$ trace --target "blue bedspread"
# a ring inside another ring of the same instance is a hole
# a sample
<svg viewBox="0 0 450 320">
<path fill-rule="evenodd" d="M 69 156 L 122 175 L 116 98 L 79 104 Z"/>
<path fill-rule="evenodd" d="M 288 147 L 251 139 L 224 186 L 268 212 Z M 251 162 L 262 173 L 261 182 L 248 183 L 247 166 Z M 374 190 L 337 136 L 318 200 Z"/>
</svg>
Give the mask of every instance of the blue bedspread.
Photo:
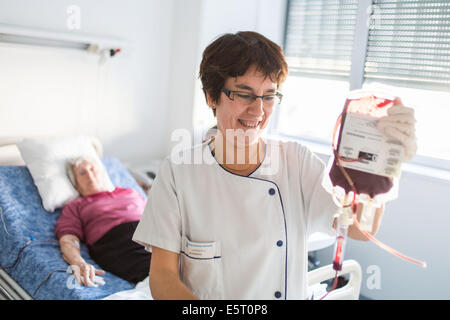
<svg viewBox="0 0 450 320">
<path fill-rule="evenodd" d="M 50 213 L 43 208 L 41 200 L 28 169 L 24 166 L 0 166 L 0 232 L 0 265 L 4 267 L 13 265 L 18 255 L 19 250 L 25 246 L 31 235 L 34 239 L 30 245 L 24 249 L 16 266 L 5 270 L 13 279 L 35 299 L 101 299 L 113 293 L 134 288 L 133 284 L 108 273 L 103 276 L 106 282 L 104 286 L 95 288 L 95 287 L 74 286 L 75 282 L 73 276 L 67 273 L 53 271 L 60 270 L 67 270 L 68 264 L 64 261 L 60 252 L 59 243 L 55 241 L 44 242 L 38 240 L 57 240 L 54 233 L 55 225 L 61 210 Z M 145 194 L 118 159 L 112 158 L 104 158 L 103 161 L 112 181 L 115 186 L 134 188 L 146 198 Z M 81 248 L 82 255 L 85 260 L 97 267 L 99 266 L 89 257 L 87 247 L 82 243 Z M 44 281 L 49 276 L 48 280 Z"/>
</svg>

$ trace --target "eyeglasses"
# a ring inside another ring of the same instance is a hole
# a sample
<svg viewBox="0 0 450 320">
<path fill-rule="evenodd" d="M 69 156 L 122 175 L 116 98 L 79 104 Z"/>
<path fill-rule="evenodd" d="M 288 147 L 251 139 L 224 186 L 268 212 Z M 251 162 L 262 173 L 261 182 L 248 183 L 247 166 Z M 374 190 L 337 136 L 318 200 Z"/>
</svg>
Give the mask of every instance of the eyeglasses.
<svg viewBox="0 0 450 320">
<path fill-rule="evenodd" d="M 261 98 L 264 106 L 269 107 L 280 104 L 283 96 L 278 90 L 273 94 L 258 96 L 248 92 L 240 91 L 235 91 L 222 88 L 222 90 L 229 99 L 237 102 L 244 105 L 250 105 L 255 102 L 257 98 Z"/>
</svg>

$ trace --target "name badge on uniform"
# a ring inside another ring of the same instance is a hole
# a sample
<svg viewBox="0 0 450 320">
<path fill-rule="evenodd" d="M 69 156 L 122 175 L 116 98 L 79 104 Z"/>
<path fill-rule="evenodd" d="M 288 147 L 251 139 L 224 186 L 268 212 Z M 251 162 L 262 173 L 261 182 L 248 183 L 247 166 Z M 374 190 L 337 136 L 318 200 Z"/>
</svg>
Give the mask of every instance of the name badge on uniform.
<svg viewBox="0 0 450 320">
<path fill-rule="evenodd" d="M 184 249 L 184 253 L 188 256 L 193 258 L 210 259 L 214 258 L 215 257 L 216 249 L 216 242 L 195 242 L 188 240 L 190 239 L 185 238 L 183 243 Z"/>
</svg>

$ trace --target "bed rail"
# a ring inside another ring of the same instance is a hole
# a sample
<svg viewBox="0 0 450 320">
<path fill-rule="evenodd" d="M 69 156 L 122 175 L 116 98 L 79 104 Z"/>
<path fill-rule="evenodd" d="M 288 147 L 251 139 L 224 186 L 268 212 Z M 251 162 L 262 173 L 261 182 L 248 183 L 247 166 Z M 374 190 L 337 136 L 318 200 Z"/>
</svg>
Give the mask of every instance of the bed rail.
<svg viewBox="0 0 450 320">
<path fill-rule="evenodd" d="M 1 267 L 0 269 L 0 300 L 33 300 L 33 298 L 13 280 Z"/>
</svg>

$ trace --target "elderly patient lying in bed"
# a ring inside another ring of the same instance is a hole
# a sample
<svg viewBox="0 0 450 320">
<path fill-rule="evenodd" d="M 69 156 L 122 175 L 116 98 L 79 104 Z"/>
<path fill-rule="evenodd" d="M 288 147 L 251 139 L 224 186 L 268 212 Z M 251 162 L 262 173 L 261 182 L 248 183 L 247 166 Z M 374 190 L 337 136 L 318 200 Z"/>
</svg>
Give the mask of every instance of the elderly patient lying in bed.
<svg viewBox="0 0 450 320">
<path fill-rule="evenodd" d="M 79 283 L 88 286 L 94 284 L 94 279 L 98 279 L 97 275 L 103 275 L 106 270 L 128 281 L 135 283 L 140 282 L 148 276 L 151 256 L 142 246 L 132 241 L 132 236 L 144 210 L 145 200 L 138 192 L 133 189 L 116 187 L 114 191 L 110 192 L 104 187 L 103 171 L 101 165 L 90 159 L 82 157 L 74 160 L 70 160 L 67 164 L 67 172 L 70 179 L 82 197 L 71 201 L 64 207 L 56 225 L 56 236 L 59 240 L 63 257 L 72 267 L 75 276 Z M 81 255 L 79 244 L 82 240 L 88 247 L 90 257 L 104 270 L 96 270 L 94 266 L 86 262 Z"/>
</svg>

